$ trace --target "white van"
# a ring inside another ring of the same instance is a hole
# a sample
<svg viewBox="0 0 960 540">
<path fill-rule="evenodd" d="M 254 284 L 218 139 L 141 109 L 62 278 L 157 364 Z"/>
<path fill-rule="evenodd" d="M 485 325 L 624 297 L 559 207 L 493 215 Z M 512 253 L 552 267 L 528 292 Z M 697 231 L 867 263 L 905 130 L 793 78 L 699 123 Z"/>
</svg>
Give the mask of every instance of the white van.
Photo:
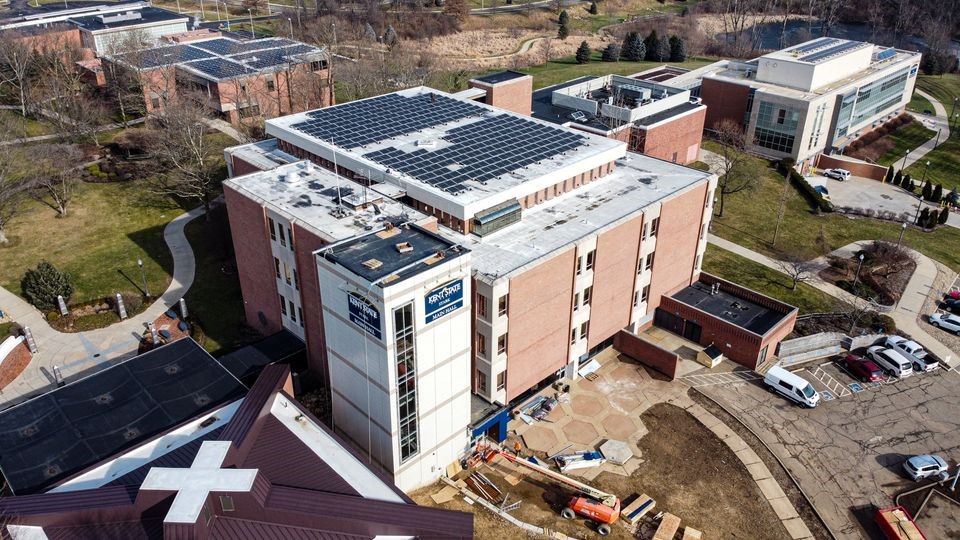
<svg viewBox="0 0 960 540">
<path fill-rule="evenodd" d="M 767 372 L 764 378 L 764 382 L 770 391 L 775 391 L 796 402 L 807 407 L 812 408 L 817 406 L 820 400 L 820 396 L 809 382 L 797 375 L 786 370 L 778 366 L 772 366 Z"/>
<path fill-rule="evenodd" d="M 895 349 L 882 347 L 878 345 L 868 348 L 867 355 L 882 368 L 896 377 L 902 379 L 908 377 L 912 374 L 912 362 L 902 355 L 902 353 Z"/>
</svg>

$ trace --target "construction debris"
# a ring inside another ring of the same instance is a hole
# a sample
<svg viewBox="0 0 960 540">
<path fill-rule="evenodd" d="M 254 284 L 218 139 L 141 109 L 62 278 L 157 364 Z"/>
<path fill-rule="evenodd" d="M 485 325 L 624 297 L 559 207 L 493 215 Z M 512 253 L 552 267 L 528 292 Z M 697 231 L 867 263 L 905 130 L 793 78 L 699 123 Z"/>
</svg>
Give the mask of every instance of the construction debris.
<svg viewBox="0 0 960 540">
<path fill-rule="evenodd" d="M 692 528 L 688 526 L 684 528 L 684 533 L 681 540 L 702 540 L 702 532 L 696 529 Z"/>
<path fill-rule="evenodd" d="M 611 439 L 604 442 L 600 447 L 600 451 L 606 459 L 615 464 L 620 465 L 624 465 L 629 459 L 633 457 L 633 453 L 629 445 L 625 442 Z"/>
<path fill-rule="evenodd" d="M 662 516 L 659 527 L 651 540 L 672 540 L 679 528 L 681 522 L 680 518 L 666 511 Z"/>
<path fill-rule="evenodd" d="M 571 470 L 589 468 L 600 466 L 607 461 L 600 452 L 592 451 L 582 451 L 564 455 L 556 456 L 555 459 L 561 471 L 565 472 Z"/>
<path fill-rule="evenodd" d="M 455 487 L 449 486 L 445 486 L 438 492 L 430 496 L 435 503 L 439 504 L 443 504 L 452 500 L 453 500 L 458 493 L 458 491 Z"/>
<path fill-rule="evenodd" d="M 645 494 L 641 494 L 631 503 L 621 510 L 621 516 L 624 520 L 634 526 L 645 515 L 656 507 L 656 503 L 652 498 Z"/>
</svg>

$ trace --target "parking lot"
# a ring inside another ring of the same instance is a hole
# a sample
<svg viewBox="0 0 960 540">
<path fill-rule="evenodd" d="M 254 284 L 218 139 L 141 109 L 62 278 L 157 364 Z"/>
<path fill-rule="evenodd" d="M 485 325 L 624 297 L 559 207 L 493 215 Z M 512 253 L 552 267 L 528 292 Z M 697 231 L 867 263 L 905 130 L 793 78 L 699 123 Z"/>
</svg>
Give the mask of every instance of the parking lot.
<svg viewBox="0 0 960 540">
<path fill-rule="evenodd" d="M 829 359 L 790 369 L 814 385 L 823 400 L 816 409 L 805 409 L 767 390 L 760 379 L 738 374 L 723 375 L 704 371 L 688 376 L 684 380 L 721 404 L 753 430 L 783 461 L 800 483 L 833 531 L 841 538 L 868 538 L 876 532 L 871 522 L 873 506 L 891 506 L 896 494 L 916 484 L 901 473 L 903 460 L 913 454 L 938 453 L 954 465 L 960 457 L 960 371 L 943 369 L 930 373 L 919 373 L 902 380 L 888 380 L 881 383 L 860 383 L 834 361 Z M 959 520 L 960 513 L 956 511 L 945 519 Z"/>
</svg>

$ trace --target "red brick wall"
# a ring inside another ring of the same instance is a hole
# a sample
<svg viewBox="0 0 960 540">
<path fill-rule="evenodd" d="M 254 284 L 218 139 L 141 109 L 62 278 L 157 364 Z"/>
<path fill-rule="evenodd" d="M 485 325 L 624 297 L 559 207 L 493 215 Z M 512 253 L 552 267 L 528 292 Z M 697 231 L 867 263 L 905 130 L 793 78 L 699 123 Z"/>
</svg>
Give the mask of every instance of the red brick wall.
<svg viewBox="0 0 960 540">
<path fill-rule="evenodd" d="M 821 169 L 834 168 L 842 168 L 850 171 L 852 175 L 882 181 L 886 174 L 888 168 L 881 166 L 862 162 L 850 161 L 820 154 L 817 163 L 817 167 Z"/>
<path fill-rule="evenodd" d="M 320 294 L 315 260 L 312 253 L 327 244 L 322 239 L 294 222 L 293 229 L 296 265 L 299 273 L 301 303 L 305 325 L 305 334 L 307 343 L 308 365 L 311 371 L 322 376 L 325 383 L 330 380 L 327 368 L 325 337 L 323 326 Z"/>
<path fill-rule="evenodd" d="M 662 348 L 636 335 L 621 329 L 616 335 L 614 341 L 614 349 L 648 366 L 665 375 L 671 380 L 675 378 L 680 359 L 678 355 L 668 350 Z"/>
<path fill-rule="evenodd" d="M 684 165 L 696 161 L 702 137 L 707 112 L 707 108 L 702 108 L 692 113 L 682 116 L 648 129 L 636 129 L 637 135 L 634 139 L 638 142 L 636 150 L 647 155 L 668 161 L 673 161 Z"/>
<path fill-rule="evenodd" d="M 669 199 L 662 204 L 652 276 L 648 311 L 650 312 L 659 305 L 661 297 L 690 284 L 692 279 L 700 230 L 708 185 L 704 182 L 689 190 Z"/>
<path fill-rule="evenodd" d="M 533 80 L 531 75 L 495 85 L 490 85 L 475 81 L 469 82 L 470 86 L 486 90 L 487 94 L 484 100 L 486 104 L 528 116 L 532 113 L 532 102 Z"/>
<path fill-rule="evenodd" d="M 295 66 L 289 73 L 281 71 L 270 74 L 260 74 L 243 79 L 239 79 L 217 83 L 213 89 L 222 107 L 239 102 L 254 101 L 259 105 L 261 115 L 268 119 L 330 105 L 332 100 L 331 91 L 326 87 L 327 71 L 311 72 L 307 63 Z M 230 111 L 231 122 L 236 123 L 239 119 L 237 111 Z M 273 80 L 273 91 L 268 88 L 269 80 Z"/>
<path fill-rule="evenodd" d="M 639 216 L 599 235 L 598 239 L 593 281 L 593 289 L 590 310 L 590 322 L 588 348 L 592 348 L 629 324 L 636 276 L 636 268 L 640 237 L 643 225 L 643 217 Z"/>
<path fill-rule="evenodd" d="M 230 157 L 232 168 L 232 177 L 235 177 L 243 175 L 261 171 L 261 168 L 249 163 L 242 159 L 232 154 Z"/>
<path fill-rule="evenodd" d="M 699 344 L 703 346 L 714 344 L 720 349 L 727 358 L 751 369 L 756 368 L 758 354 L 762 347 L 760 337 L 746 330 L 728 322 L 710 316 L 704 312 L 676 301 L 669 297 L 662 297 L 660 308 L 689 321 L 693 321 L 700 325 L 702 329 Z M 769 354 L 773 354 L 775 347 L 771 347 Z"/>
<path fill-rule="evenodd" d="M 730 119 L 738 124 L 742 124 L 750 88 L 747 86 L 706 78 L 702 80 L 701 93 L 701 98 L 707 107 L 705 122 L 705 127 L 712 130 L 719 121 L 725 119 Z"/>
<path fill-rule="evenodd" d="M 282 327 L 275 270 L 272 258 L 269 237 L 266 227 L 266 218 L 264 210 L 260 205 L 236 192 L 228 186 L 224 186 L 224 190 L 233 241 L 247 324 L 261 332 L 268 335 L 279 331 Z M 266 319 L 266 324 L 261 324 L 259 313 Z"/>
<path fill-rule="evenodd" d="M 508 350 L 507 400 L 511 400 L 566 364 L 569 348 L 569 343 L 575 261 L 575 250 L 571 249 L 529 270 L 510 280 L 509 331 Z M 496 350 L 497 336 L 493 336 L 491 346 Z"/>
</svg>

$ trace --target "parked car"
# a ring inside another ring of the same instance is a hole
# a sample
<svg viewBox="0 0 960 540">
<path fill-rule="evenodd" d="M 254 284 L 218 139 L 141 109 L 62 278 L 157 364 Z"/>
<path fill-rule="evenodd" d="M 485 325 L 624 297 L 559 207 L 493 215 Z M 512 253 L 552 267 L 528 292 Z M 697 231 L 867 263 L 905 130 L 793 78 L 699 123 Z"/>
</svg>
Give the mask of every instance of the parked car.
<svg viewBox="0 0 960 540">
<path fill-rule="evenodd" d="M 900 352 L 904 352 L 917 358 L 923 358 L 928 354 L 921 345 L 916 342 L 897 335 L 892 335 L 887 337 L 885 344 L 887 347 L 892 348 Z"/>
<path fill-rule="evenodd" d="M 946 298 L 942 303 L 942 308 L 955 313 L 960 313 L 960 299 L 954 298 Z"/>
<path fill-rule="evenodd" d="M 939 361 L 928 355 L 921 358 L 915 358 L 912 362 L 913 371 L 919 373 L 930 372 L 940 368 Z"/>
<path fill-rule="evenodd" d="M 940 313 L 935 313 L 929 316 L 929 321 L 931 325 L 960 335 L 960 316 L 952 314 Z"/>
<path fill-rule="evenodd" d="M 772 366 L 765 375 L 764 382 L 771 392 L 777 392 L 794 401 L 801 405 L 811 408 L 816 407 L 820 400 L 820 395 L 817 393 L 809 382 L 797 375 L 779 366 Z"/>
<path fill-rule="evenodd" d="M 843 359 L 843 363 L 852 375 L 862 382 L 877 382 L 882 381 L 884 377 L 882 369 L 872 361 L 853 354 L 849 354 Z"/>
<path fill-rule="evenodd" d="M 850 171 L 840 168 L 836 168 L 832 169 L 827 169 L 823 171 L 823 175 L 827 177 L 842 181 L 848 180 L 851 174 Z"/>
<path fill-rule="evenodd" d="M 945 460 L 941 457 L 937 455 L 919 455 L 908 458 L 904 463 L 904 469 L 913 481 L 918 481 L 928 477 L 937 476 L 947 471 L 948 466 Z"/>
<path fill-rule="evenodd" d="M 912 362 L 908 360 L 896 350 L 877 345 L 869 348 L 867 352 L 868 357 L 874 361 L 879 366 L 896 377 L 902 379 L 912 375 Z"/>
</svg>

